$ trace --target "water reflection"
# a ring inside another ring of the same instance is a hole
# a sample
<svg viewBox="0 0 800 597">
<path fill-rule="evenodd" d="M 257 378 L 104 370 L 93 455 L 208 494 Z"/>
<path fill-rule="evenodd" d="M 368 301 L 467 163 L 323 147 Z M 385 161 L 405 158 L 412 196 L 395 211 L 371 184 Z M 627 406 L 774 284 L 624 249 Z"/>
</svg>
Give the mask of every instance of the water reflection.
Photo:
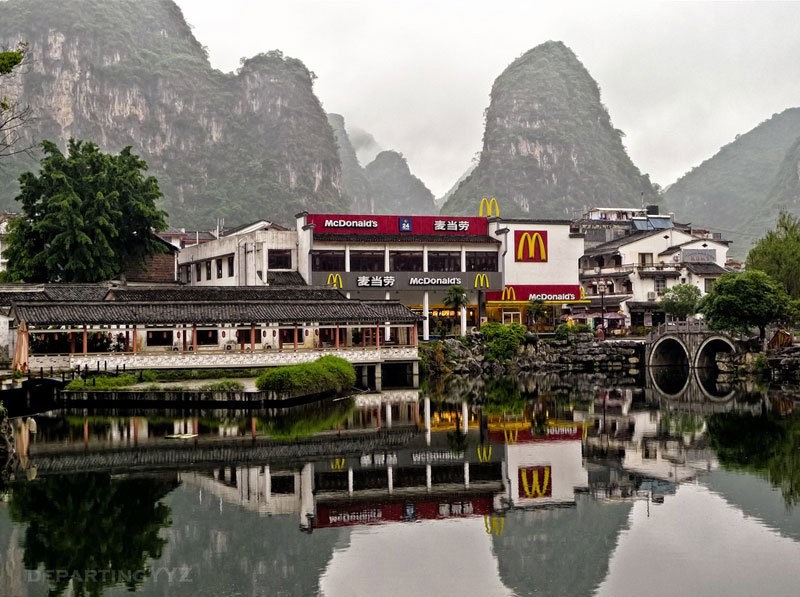
<svg viewBox="0 0 800 597">
<path fill-rule="evenodd" d="M 704 516 L 712 527 L 716 510 L 724 507 L 768 523 L 741 533 L 760 541 L 774 529 L 792 539 L 800 537 L 800 509 L 785 511 L 798 502 L 800 418 L 793 414 L 793 396 L 737 388 L 731 399 L 711 400 L 701 392 L 676 399 L 622 377 L 547 375 L 520 379 L 460 380 L 448 389 L 367 394 L 310 408 L 261 411 L 62 411 L 35 416 L 38 433 L 29 436 L 27 464 L 39 472 L 33 482 L 18 474 L 6 507 L 0 506 L 0 548 L 6 563 L 0 571 L 0 589 L 14 586 L 13 595 L 34 595 L 43 583 L 55 594 L 114 594 L 130 582 L 140 595 L 406 594 L 436 588 L 437 594 L 564 595 L 616 594 L 622 576 L 638 577 L 628 570 L 657 551 L 657 543 L 630 540 L 664 525 L 679 526 L 674 518 Z M 121 571 L 110 582 L 89 584 L 19 581 L 51 570 Z M 765 508 L 770 483 L 780 489 L 783 517 L 773 502 Z M 704 493 L 686 493 L 688 480 L 699 482 Z M 728 478 L 720 466 L 752 472 Z M 192 583 L 175 582 L 175 570 L 185 571 Z M 673 565 L 685 567 L 693 563 L 675 555 Z M 756 503 L 746 501 L 758 487 L 763 494 Z M 709 535 L 722 538 L 727 531 L 715 527 Z M 687 543 L 687 554 L 704 547 Z M 630 545 L 648 545 L 644 552 Z"/>
</svg>

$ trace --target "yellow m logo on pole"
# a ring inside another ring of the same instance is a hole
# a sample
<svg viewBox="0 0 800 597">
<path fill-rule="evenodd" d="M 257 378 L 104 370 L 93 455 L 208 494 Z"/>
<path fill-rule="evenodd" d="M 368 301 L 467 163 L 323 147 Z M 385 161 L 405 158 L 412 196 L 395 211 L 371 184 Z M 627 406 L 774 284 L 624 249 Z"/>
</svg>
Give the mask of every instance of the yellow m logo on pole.
<svg viewBox="0 0 800 597">
<path fill-rule="evenodd" d="M 478 445 L 476 449 L 478 461 L 483 463 L 491 461 L 493 451 L 491 445 L 483 446 Z"/>
<path fill-rule="evenodd" d="M 474 282 L 474 288 L 489 288 L 489 282 L 488 275 L 484 273 L 480 273 L 475 275 Z"/>
<path fill-rule="evenodd" d="M 516 261 L 528 261 L 547 262 L 547 247 L 543 232 L 531 232 L 527 231 L 523 232 L 518 231 L 517 237 L 517 242 Z M 527 257 L 525 250 L 527 247 Z"/>
<path fill-rule="evenodd" d="M 494 197 L 490 199 L 485 197 L 481 199 L 478 213 L 480 217 L 491 217 L 493 214 L 496 218 L 500 216 L 499 206 L 497 201 Z"/>
<path fill-rule="evenodd" d="M 340 471 L 344 470 L 345 466 L 345 458 L 336 458 L 331 461 L 330 466 L 331 470 Z"/>
<path fill-rule="evenodd" d="M 335 288 L 343 288 L 343 283 L 341 275 L 337 273 L 332 273 L 328 275 L 326 284 Z"/>
<path fill-rule="evenodd" d="M 508 300 L 511 301 L 516 301 L 516 296 L 515 289 L 511 286 L 505 286 L 502 292 L 501 296 L 501 300 L 504 301 Z"/>
<path fill-rule="evenodd" d="M 551 466 L 536 466 L 538 467 L 519 468 L 519 497 L 532 498 L 550 497 L 552 495 L 551 476 Z"/>
<path fill-rule="evenodd" d="M 505 518 L 495 515 L 484 515 L 484 521 L 486 533 L 492 535 L 499 536 L 503 535 Z"/>
</svg>

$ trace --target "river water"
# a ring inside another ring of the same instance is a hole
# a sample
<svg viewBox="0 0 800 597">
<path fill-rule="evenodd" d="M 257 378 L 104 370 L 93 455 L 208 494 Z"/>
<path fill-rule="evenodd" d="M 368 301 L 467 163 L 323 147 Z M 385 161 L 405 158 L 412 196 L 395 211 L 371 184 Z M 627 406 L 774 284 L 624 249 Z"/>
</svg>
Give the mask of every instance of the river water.
<svg viewBox="0 0 800 597">
<path fill-rule="evenodd" d="M 60 410 L 15 419 L 23 467 L 0 500 L 0 596 L 97 595 L 193 596 L 314 595 L 480 596 L 533 595 L 553 596 L 796 595 L 800 589 L 800 428 L 800 391 L 749 384 L 708 393 L 697 382 L 680 383 L 680 393 L 663 394 L 664 385 L 588 375 L 543 375 L 523 379 L 463 380 L 419 390 L 399 390 L 283 410 L 233 411 Z"/>
</svg>

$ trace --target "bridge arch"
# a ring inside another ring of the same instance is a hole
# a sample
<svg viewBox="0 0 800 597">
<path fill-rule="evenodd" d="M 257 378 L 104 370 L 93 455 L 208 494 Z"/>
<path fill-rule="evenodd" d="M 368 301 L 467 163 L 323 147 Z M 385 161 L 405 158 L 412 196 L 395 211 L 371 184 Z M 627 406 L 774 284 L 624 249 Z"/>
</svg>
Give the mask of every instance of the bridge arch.
<svg viewBox="0 0 800 597">
<path fill-rule="evenodd" d="M 716 368 L 716 355 L 720 353 L 736 353 L 736 347 L 727 337 L 716 335 L 705 339 L 696 350 L 694 360 L 693 367 L 703 369 Z"/>
<path fill-rule="evenodd" d="M 659 338 L 651 348 L 648 363 L 648 367 L 684 367 L 689 368 L 690 364 L 690 353 L 688 347 L 679 337 L 669 335 Z"/>
</svg>

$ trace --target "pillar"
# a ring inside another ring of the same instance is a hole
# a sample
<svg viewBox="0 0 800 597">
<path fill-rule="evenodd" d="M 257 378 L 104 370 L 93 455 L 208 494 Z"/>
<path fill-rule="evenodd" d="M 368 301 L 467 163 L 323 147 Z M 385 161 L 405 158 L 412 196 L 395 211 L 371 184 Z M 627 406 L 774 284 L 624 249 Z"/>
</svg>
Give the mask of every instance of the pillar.
<svg viewBox="0 0 800 597">
<path fill-rule="evenodd" d="M 428 341 L 430 338 L 429 306 L 429 292 L 426 290 L 423 294 L 423 340 Z"/>
<path fill-rule="evenodd" d="M 376 325 L 375 332 L 375 346 L 376 348 L 380 348 L 380 327 Z"/>
<path fill-rule="evenodd" d="M 196 354 L 198 349 L 197 334 L 197 326 L 196 324 L 192 324 L 192 349 L 195 354 Z"/>
<path fill-rule="evenodd" d="M 294 326 L 293 340 L 294 350 L 296 353 L 298 346 L 298 327 L 296 323 Z"/>
<path fill-rule="evenodd" d="M 467 488 L 468 490 L 470 481 L 469 477 L 470 465 L 469 461 L 465 461 L 464 464 L 464 484 L 466 490 Z"/>
<path fill-rule="evenodd" d="M 388 491 L 390 495 L 393 494 L 393 467 L 388 465 L 387 470 Z"/>
<path fill-rule="evenodd" d="M 137 327 L 139 327 L 135 324 L 134 323 L 133 330 L 132 338 L 133 342 L 133 348 L 132 352 L 136 355 L 138 343 L 137 338 Z"/>
<path fill-rule="evenodd" d="M 468 432 L 469 416 L 468 405 L 467 401 L 462 401 L 462 432 L 466 435 Z"/>
<path fill-rule="evenodd" d="M 351 497 L 352 496 L 354 491 L 354 480 L 353 469 L 352 467 L 348 467 L 348 493 Z"/>
<path fill-rule="evenodd" d="M 386 405 L 386 414 L 385 416 L 387 429 L 392 427 L 392 412 L 391 403 L 387 402 Z"/>
<path fill-rule="evenodd" d="M 426 465 L 426 489 L 430 492 L 432 488 L 432 467 L 430 463 L 429 463 L 427 464 Z"/>
<path fill-rule="evenodd" d="M 255 352 L 255 324 L 251 322 L 250 337 L 251 352 Z"/>
<path fill-rule="evenodd" d="M 461 328 L 460 332 L 460 336 L 463 337 L 466 335 L 467 319 L 467 311 L 466 307 L 461 307 L 460 312 L 460 324 Z"/>
<path fill-rule="evenodd" d="M 88 338 L 87 327 L 85 323 L 83 326 L 82 341 L 83 339 L 82 346 L 82 351 L 84 355 L 86 355 L 88 351 Z"/>
<path fill-rule="evenodd" d="M 340 340 L 339 336 L 340 334 L 340 330 L 338 324 L 334 329 L 335 334 L 334 345 L 337 350 L 339 349 Z"/>
<path fill-rule="evenodd" d="M 375 365 L 375 390 L 378 392 L 382 391 L 382 365 L 379 363 Z"/>
<path fill-rule="evenodd" d="M 265 469 L 265 485 L 264 489 L 265 499 L 268 503 L 271 499 L 271 477 L 270 466 L 266 464 Z"/>
<path fill-rule="evenodd" d="M 425 412 L 424 417 L 426 437 L 426 445 L 430 447 L 431 437 L 431 428 L 430 405 L 430 399 L 426 397 L 424 400 L 424 406 Z"/>
</svg>

